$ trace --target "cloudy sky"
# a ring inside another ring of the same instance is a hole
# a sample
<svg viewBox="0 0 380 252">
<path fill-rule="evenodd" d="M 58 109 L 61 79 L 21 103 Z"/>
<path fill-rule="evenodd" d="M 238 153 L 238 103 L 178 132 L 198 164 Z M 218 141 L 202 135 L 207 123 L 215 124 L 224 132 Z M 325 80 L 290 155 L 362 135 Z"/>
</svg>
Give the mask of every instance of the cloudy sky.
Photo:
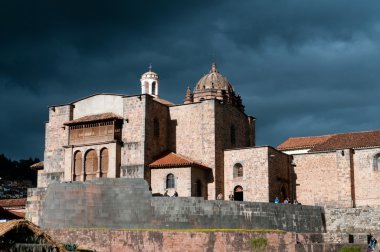
<svg viewBox="0 0 380 252">
<path fill-rule="evenodd" d="M 276 146 L 289 137 L 380 129 L 380 1 L 321 0 L 317 1 L 291 0 L 267 1 L 194 1 L 70 1 L 66 0 L 32 1 L 2 0 L 0 4 L 0 151 L 13 159 L 32 157 L 43 158 L 44 132 L 44 123 L 48 118 L 48 105 L 67 103 L 94 93 L 112 93 L 139 94 L 139 78 L 151 62 L 154 71 L 160 74 L 160 96 L 176 103 L 182 103 L 187 85 L 193 87 L 202 75 L 209 71 L 211 63 L 215 60 L 221 73 L 229 79 L 236 91 L 241 94 L 247 114 L 257 117 L 257 144 Z"/>
</svg>

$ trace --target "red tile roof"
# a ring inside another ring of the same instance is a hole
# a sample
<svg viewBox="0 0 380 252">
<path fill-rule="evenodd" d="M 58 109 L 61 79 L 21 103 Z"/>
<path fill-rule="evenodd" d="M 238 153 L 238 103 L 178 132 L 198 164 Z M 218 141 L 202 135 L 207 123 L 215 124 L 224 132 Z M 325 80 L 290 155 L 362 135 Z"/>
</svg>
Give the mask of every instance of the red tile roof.
<svg viewBox="0 0 380 252">
<path fill-rule="evenodd" d="M 278 146 L 276 147 L 281 150 L 304 149 L 312 149 L 309 151 L 324 151 L 340 149 L 352 148 L 356 149 L 361 148 L 376 147 L 380 147 L 380 130 L 375 131 L 355 132 L 319 136 L 309 137 L 290 138 Z"/>
<path fill-rule="evenodd" d="M 26 205 L 27 198 L 20 198 L 18 199 L 1 199 L 0 202 L 0 207 L 25 207 Z"/>
<path fill-rule="evenodd" d="M 78 119 L 73 120 L 63 123 L 66 125 L 71 125 L 89 122 L 110 121 L 109 120 L 121 119 L 123 118 L 113 113 L 109 113 L 111 112 L 107 113 L 104 113 L 100 114 L 90 115 L 78 118 Z"/>
<path fill-rule="evenodd" d="M 187 157 L 171 152 L 163 155 L 149 165 L 150 168 L 165 168 L 172 167 L 170 168 L 179 167 L 188 167 L 193 166 L 206 169 L 210 169 L 211 168 L 205 166 L 200 163 L 194 161 Z"/>
</svg>

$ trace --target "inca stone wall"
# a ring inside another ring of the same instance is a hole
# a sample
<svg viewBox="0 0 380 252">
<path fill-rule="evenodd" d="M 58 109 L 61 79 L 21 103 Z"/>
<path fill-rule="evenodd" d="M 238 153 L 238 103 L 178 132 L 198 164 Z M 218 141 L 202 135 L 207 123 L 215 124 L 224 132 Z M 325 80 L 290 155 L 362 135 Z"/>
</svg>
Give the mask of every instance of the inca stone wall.
<svg viewBox="0 0 380 252">
<path fill-rule="evenodd" d="M 135 251 L 145 251 L 149 252 L 154 251 L 158 252 L 162 251 L 181 252 L 189 251 L 194 252 L 214 251 L 221 252 L 231 252 L 254 251 L 251 242 L 253 239 L 262 238 L 266 238 L 268 242 L 268 251 L 294 252 L 296 241 L 294 233 L 282 232 L 207 232 L 193 232 L 155 231 L 136 231 L 114 230 L 92 230 L 78 229 L 74 230 L 62 229 L 45 229 L 46 232 L 56 240 L 65 243 L 74 243 L 83 248 L 95 249 L 100 252 L 117 252 L 122 251 L 126 252 Z"/>
<path fill-rule="evenodd" d="M 42 216 L 36 224 L 48 228 L 67 228 L 71 227 L 94 228 L 205 228 L 262 228 L 277 229 L 300 232 L 321 232 L 325 230 L 323 220 L 324 210 L 319 207 L 265 203 L 218 201 L 208 201 L 201 198 L 188 198 L 152 197 L 145 179 L 99 179 L 86 182 L 58 183 L 52 183 L 47 190 L 45 198 L 39 216 Z"/>
</svg>

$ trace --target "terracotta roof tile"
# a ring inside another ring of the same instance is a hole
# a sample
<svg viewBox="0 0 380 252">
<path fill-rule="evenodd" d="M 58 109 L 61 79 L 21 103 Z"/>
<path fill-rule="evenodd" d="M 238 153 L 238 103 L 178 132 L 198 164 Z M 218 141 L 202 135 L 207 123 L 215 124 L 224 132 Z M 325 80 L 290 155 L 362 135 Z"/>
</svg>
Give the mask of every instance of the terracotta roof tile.
<svg viewBox="0 0 380 252">
<path fill-rule="evenodd" d="M 117 119 L 121 119 L 123 118 L 113 113 L 109 113 L 111 112 L 107 113 L 104 113 L 100 114 L 90 115 L 78 118 L 64 123 L 66 125 L 81 124 L 79 123 L 93 122 L 104 121 Z"/>
<path fill-rule="evenodd" d="M 174 106 L 175 104 L 171 102 L 159 97 L 154 97 L 156 98 L 152 99 L 158 102 L 167 106 Z"/>
<path fill-rule="evenodd" d="M 157 168 L 178 167 L 182 167 L 195 166 L 200 168 L 209 169 L 211 168 L 205 166 L 186 157 L 172 152 L 163 155 L 149 165 L 150 168 Z"/>
<path fill-rule="evenodd" d="M 380 147 L 380 130 L 374 131 L 356 132 L 335 134 L 329 135 L 310 137 L 290 138 L 283 143 L 276 147 L 281 150 L 285 150 L 300 149 L 310 148 L 310 151 L 324 151 L 340 149 L 351 148 L 357 149 L 360 148 L 376 147 Z"/>
<path fill-rule="evenodd" d="M 281 144 L 277 146 L 277 149 L 284 150 L 295 149 L 299 149 L 312 148 L 316 145 L 320 144 L 324 142 L 328 139 L 332 137 L 334 135 L 321 135 L 323 136 L 319 136 L 301 137 L 289 138 Z"/>
<path fill-rule="evenodd" d="M 27 198 L 20 198 L 18 199 L 1 199 L 0 202 L 0 207 L 14 207 L 18 206 L 23 207 L 21 206 L 25 207 L 26 205 Z"/>
</svg>

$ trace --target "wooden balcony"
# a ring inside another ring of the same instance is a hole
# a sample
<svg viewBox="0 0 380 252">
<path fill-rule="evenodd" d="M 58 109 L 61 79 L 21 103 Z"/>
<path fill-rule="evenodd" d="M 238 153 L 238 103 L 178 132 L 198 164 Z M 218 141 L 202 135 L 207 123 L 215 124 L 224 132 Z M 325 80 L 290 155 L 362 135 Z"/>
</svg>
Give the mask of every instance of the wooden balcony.
<svg viewBox="0 0 380 252">
<path fill-rule="evenodd" d="M 121 140 L 121 135 L 122 129 L 120 121 L 113 120 L 111 121 L 107 121 L 92 123 L 88 123 L 73 125 L 69 126 L 69 145 L 75 145 L 90 144 L 117 140 Z"/>
</svg>

